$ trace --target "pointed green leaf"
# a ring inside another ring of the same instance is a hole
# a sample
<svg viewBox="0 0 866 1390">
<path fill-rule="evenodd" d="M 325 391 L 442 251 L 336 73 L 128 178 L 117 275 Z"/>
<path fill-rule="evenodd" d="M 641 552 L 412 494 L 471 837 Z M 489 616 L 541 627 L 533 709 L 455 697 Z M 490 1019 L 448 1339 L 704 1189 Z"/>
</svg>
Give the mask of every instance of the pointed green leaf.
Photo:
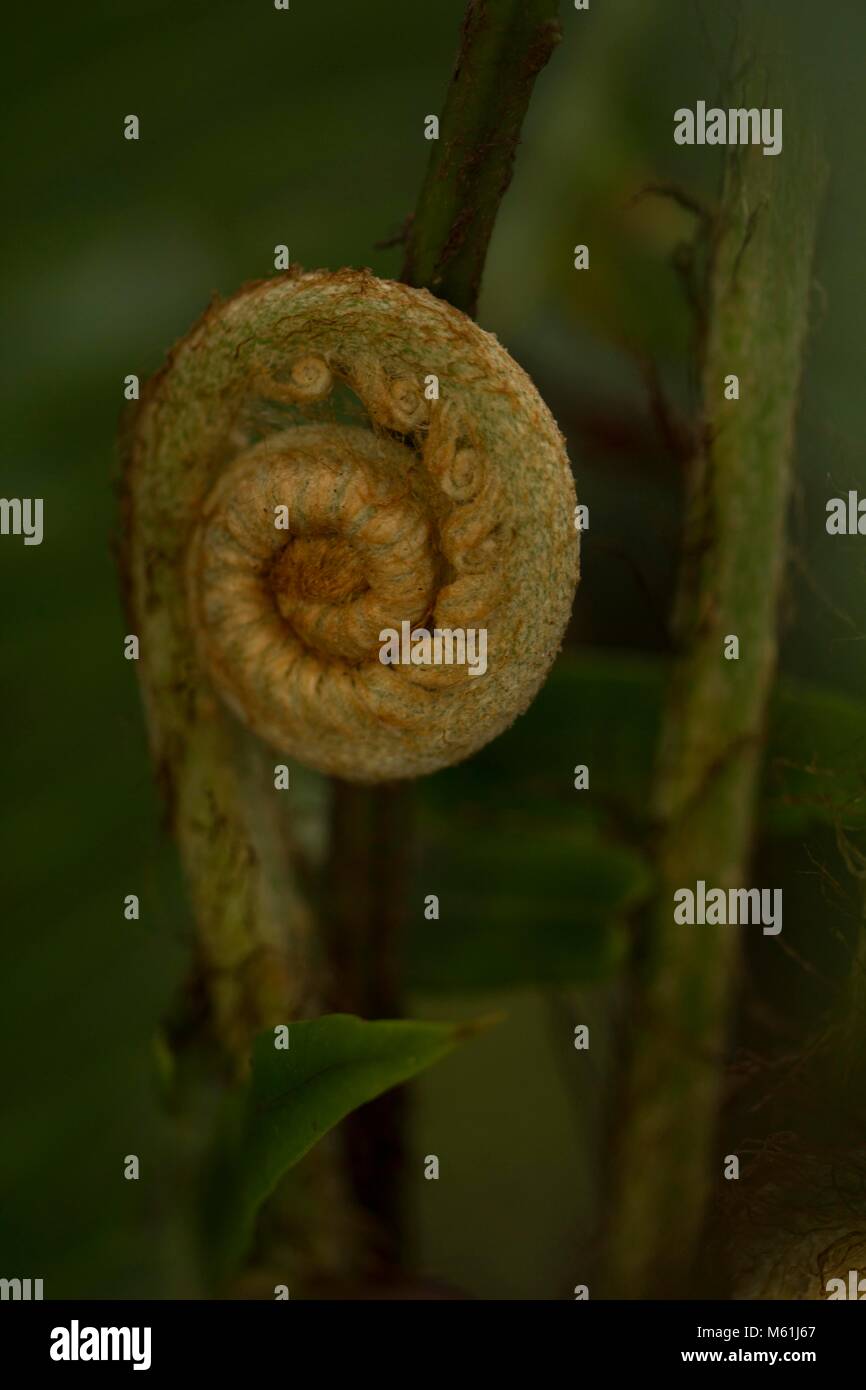
<svg viewBox="0 0 866 1390">
<path fill-rule="evenodd" d="M 254 1047 L 250 1080 L 232 1107 L 222 1151 L 209 1193 L 208 1234 L 219 1273 L 224 1274 L 241 1258 L 251 1237 L 256 1215 L 285 1172 L 300 1160 L 325 1133 L 356 1108 L 435 1063 L 480 1027 L 408 1021 L 366 1021 L 350 1015 L 332 1015 L 289 1025 L 287 1049 L 277 1048 L 273 1031 L 259 1036 Z"/>
</svg>

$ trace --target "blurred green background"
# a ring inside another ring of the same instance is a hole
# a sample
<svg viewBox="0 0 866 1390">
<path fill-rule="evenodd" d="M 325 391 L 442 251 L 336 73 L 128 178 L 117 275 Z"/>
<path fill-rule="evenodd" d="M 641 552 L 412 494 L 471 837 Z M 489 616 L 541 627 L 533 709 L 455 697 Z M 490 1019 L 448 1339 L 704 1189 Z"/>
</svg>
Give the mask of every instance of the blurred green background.
<svg viewBox="0 0 866 1390">
<path fill-rule="evenodd" d="M 196 1161 L 196 1117 L 165 1115 L 154 1079 L 152 1036 L 187 967 L 189 923 L 173 849 L 161 830 L 133 670 L 122 658 L 123 623 L 111 546 L 117 523 L 115 437 L 126 374 L 148 375 L 215 294 L 272 273 L 275 243 L 306 267 L 368 266 L 385 277 L 400 274 L 400 248 L 380 248 L 412 210 L 426 164 L 423 116 L 440 110 L 455 54 L 462 0 L 409 5 L 402 0 L 295 0 L 286 14 L 266 0 L 86 0 L 77 6 L 11 10 L 4 23 L 11 60 L 4 98 L 6 215 L 0 230 L 4 331 L 2 495 L 45 498 L 43 546 L 0 537 L 0 659 L 6 732 L 0 764 L 3 935 L 0 1016 L 3 1095 L 0 1147 L 0 1276 L 44 1277 L 46 1296 L 171 1296 L 197 1292 L 197 1276 L 180 1212 Z M 618 804 L 600 825 L 571 788 L 573 765 L 621 758 L 627 777 L 643 756 L 626 723 L 593 717 L 583 684 L 558 675 L 522 722 L 470 767 L 438 774 L 423 791 L 416 906 L 422 941 L 412 1006 L 419 1017 L 457 1018 L 504 1008 L 506 1021 L 414 1083 L 410 1176 L 415 1262 L 420 1270 L 477 1297 L 568 1298 L 591 1264 L 609 1052 L 619 1006 L 608 917 L 640 896 L 644 868 L 633 852 L 641 808 Z M 677 539 L 679 473 L 653 423 L 639 363 L 653 360 L 677 411 L 695 408 L 689 318 L 671 257 L 694 220 L 670 199 L 634 196 L 648 183 L 673 179 L 711 200 L 724 152 L 673 145 L 673 110 L 722 91 L 738 9 L 684 0 L 598 0 L 583 14 L 563 0 L 564 41 L 537 85 L 513 179 L 494 234 L 478 319 L 527 367 L 567 435 L 581 500 L 590 506 L 582 580 L 562 672 L 588 648 L 663 653 Z M 800 419 L 782 667 L 862 702 L 866 685 L 866 540 L 825 536 L 825 501 L 865 484 L 863 371 L 866 282 L 862 267 L 865 8 L 856 1 L 757 3 L 798 77 L 785 125 L 821 121 L 832 175 L 817 259 L 813 318 Z M 785 943 L 808 952 L 849 930 L 852 905 L 830 831 L 812 825 L 763 851 L 787 887 Z M 794 1045 L 827 1000 L 825 986 L 784 962 L 772 980 L 750 977 Z M 558 968 L 557 939 L 572 924 L 587 966 Z M 452 989 L 434 932 L 456 959 L 477 930 L 481 962 L 458 960 Z M 507 950 L 520 930 L 531 987 L 517 987 Z M 573 1028 L 593 1025 L 590 1061 L 572 1048 Z M 442 923 L 423 923 L 424 894 L 441 894 Z M 593 709 L 617 708 L 602 667 Z M 125 1154 L 141 1156 L 142 1181 L 121 1180 Z M 485 847 L 466 865 L 459 849 L 470 829 Z M 142 921 L 124 921 L 123 896 L 141 895 Z M 590 244 L 590 272 L 573 271 L 573 246 Z M 440 1182 L 422 1180 L 425 1154 L 440 1156 Z M 550 952 L 533 955 L 532 931 L 547 924 Z M 122 139 L 125 114 L 140 116 L 141 140 Z M 862 726 L 838 755 L 862 756 Z"/>
</svg>

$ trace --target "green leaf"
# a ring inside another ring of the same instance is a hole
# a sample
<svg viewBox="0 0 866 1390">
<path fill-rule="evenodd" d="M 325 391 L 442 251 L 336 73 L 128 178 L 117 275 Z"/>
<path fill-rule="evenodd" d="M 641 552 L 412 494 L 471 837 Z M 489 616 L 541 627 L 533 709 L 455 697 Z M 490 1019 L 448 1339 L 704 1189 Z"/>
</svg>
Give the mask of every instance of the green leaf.
<svg viewBox="0 0 866 1390">
<path fill-rule="evenodd" d="M 441 897 L 441 919 L 429 922 L 419 913 L 410 930 L 409 975 L 416 989 L 443 990 L 592 984 L 614 976 L 626 956 L 625 918 L 650 894 L 652 873 L 640 849 L 663 684 L 663 667 L 638 657 L 594 653 L 561 657 L 534 705 L 510 730 L 469 761 L 424 780 L 418 786 L 423 854 L 414 886 L 419 904 L 432 892 Z M 574 767 L 582 762 L 590 766 L 590 790 L 574 789 Z"/>
<path fill-rule="evenodd" d="M 274 1032 L 266 1032 L 255 1041 L 249 1083 L 226 1111 L 226 1129 L 207 1194 L 206 1224 L 208 1244 L 220 1278 L 225 1276 L 244 1254 L 252 1235 L 256 1215 L 283 1175 L 306 1154 L 323 1135 L 353 1110 L 441 1059 L 462 1040 L 484 1027 L 404 1021 L 366 1021 L 350 1015 L 333 1015 L 289 1025 L 289 1048 L 276 1049 Z"/>
<path fill-rule="evenodd" d="M 449 990 L 592 983 L 615 975 L 625 955 L 624 920 L 651 892 L 652 875 L 642 851 L 651 844 L 651 782 L 667 674 L 666 661 L 641 655 L 587 650 L 563 654 L 533 706 L 510 730 L 470 760 L 419 783 L 422 856 L 414 885 L 419 905 L 430 893 L 440 896 L 440 920 L 427 921 L 419 911 L 409 932 L 410 979 L 418 989 Z M 781 679 L 770 706 L 759 815 L 761 832 L 776 837 L 800 834 L 813 824 L 838 824 L 851 831 L 866 827 L 866 703 L 797 680 Z M 576 792 L 572 771 L 579 762 L 590 767 L 590 788 Z"/>
<path fill-rule="evenodd" d="M 419 903 L 432 891 L 442 894 L 440 920 L 414 919 L 409 943 L 410 979 L 417 989 L 477 989 L 596 983 L 615 974 L 624 958 L 626 942 L 623 918 L 649 893 L 652 877 L 641 857 L 603 837 L 588 827 L 552 821 L 511 823 L 507 829 L 493 817 L 484 829 L 467 824 L 429 826 L 424 838 L 426 853 L 416 890 Z"/>
<path fill-rule="evenodd" d="M 532 706 L 508 731 L 469 761 L 424 780 L 418 788 L 425 803 L 446 816 L 478 814 L 483 800 L 485 819 L 522 811 L 528 821 L 537 817 L 540 806 L 567 808 L 566 825 L 582 821 L 596 826 L 609 819 L 644 825 L 664 687 L 665 663 L 638 655 L 586 649 L 577 655 L 563 652 Z M 573 783 L 573 767 L 582 763 L 591 767 L 590 791 L 576 792 Z"/>
<path fill-rule="evenodd" d="M 470 761 L 426 781 L 423 793 L 436 810 L 483 800 L 501 808 L 562 808 L 561 824 L 588 822 L 598 828 L 628 829 L 629 841 L 641 842 L 648 827 L 652 775 L 668 664 L 654 657 L 586 649 L 578 654 L 563 653 L 531 709 L 505 734 Z M 769 709 L 759 823 L 771 835 L 800 834 L 810 823 L 841 824 L 849 830 L 866 827 L 866 701 L 801 680 L 783 677 L 777 682 Z M 591 766 L 590 791 L 575 793 L 570 771 L 577 762 Z"/>
</svg>

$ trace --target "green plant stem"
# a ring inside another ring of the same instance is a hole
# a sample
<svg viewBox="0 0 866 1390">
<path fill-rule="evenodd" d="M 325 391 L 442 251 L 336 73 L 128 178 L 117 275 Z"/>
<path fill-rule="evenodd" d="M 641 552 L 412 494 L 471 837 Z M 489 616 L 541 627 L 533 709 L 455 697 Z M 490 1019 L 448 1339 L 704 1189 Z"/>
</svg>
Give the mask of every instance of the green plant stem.
<svg viewBox="0 0 866 1390">
<path fill-rule="evenodd" d="M 323 925 L 330 966 L 327 1006 L 333 1013 L 361 1013 L 370 1019 L 394 1019 L 405 1013 L 403 952 L 408 922 L 412 842 L 412 786 L 407 782 L 365 788 L 332 779 L 331 835 Z M 401 1188 L 405 1156 L 406 1097 L 403 1088 L 395 1088 L 348 1116 L 341 1127 L 348 1175 L 355 1201 L 373 1220 L 368 1252 L 369 1264 L 383 1272 L 399 1264 L 406 1232 Z"/>
<path fill-rule="evenodd" d="M 562 28 L 557 18 L 558 0 L 469 0 L 464 18 L 457 62 L 440 121 L 439 139 L 433 142 L 430 161 L 414 218 L 410 224 L 402 279 L 410 285 L 426 288 L 468 314 L 475 314 L 487 250 L 500 202 L 510 183 L 516 150 L 536 78 L 560 40 Z"/>
<path fill-rule="evenodd" d="M 272 758 L 211 694 L 197 664 L 187 626 L 185 557 L 190 518 L 200 500 L 192 474 L 182 463 L 184 447 L 169 437 L 157 462 L 148 455 L 147 440 L 134 430 L 135 416 L 128 419 L 121 445 L 125 463 L 123 510 L 119 557 L 129 631 L 139 636 L 141 649 L 137 673 L 144 701 L 151 756 L 165 811 L 166 824 L 179 846 L 194 916 L 193 973 L 173 1036 L 176 1051 L 219 1052 L 225 1071 L 236 1076 L 244 1071 L 252 1038 L 265 1027 L 312 1010 L 315 993 L 310 970 L 312 922 L 297 870 L 297 850 L 292 827 L 274 791 Z"/>
<path fill-rule="evenodd" d="M 735 148 L 729 153 L 709 269 L 707 334 L 702 373 L 704 440 L 691 480 L 675 623 L 678 649 L 664 717 L 654 793 L 659 883 L 637 967 L 631 1043 L 614 1161 L 606 1278 L 610 1297 L 650 1297 L 681 1293 L 689 1283 L 712 1185 L 723 1181 L 723 1153 L 715 1146 L 740 932 L 758 927 L 674 924 L 674 892 L 704 880 L 709 888 L 748 887 L 748 862 L 764 720 L 777 657 L 777 616 L 782 578 L 794 424 L 810 294 L 811 263 L 823 176 L 816 152 L 786 146 L 782 156 L 764 157 L 760 147 Z M 740 400 L 725 400 L 725 377 L 739 376 Z M 725 638 L 739 637 L 739 660 L 725 660 Z M 777 949 L 776 938 L 764 937 L 765 949 Z"/>
<path fill-rule="evenodd" d="M 488 245 L 499 206 L 509 183 L 520 131 L 536 77 L 559 40 L 558 0 L 468 0 L 456 66 L 408 240 L 402 279 L 410 285 L 427 288 L 467 314 L 474 314 Z M 402 946 L 408 914 L 409 869 L 412 851 L 412 787 L 406 783 L 369 789 L 331 780 L 330 855 L 325 892 L 328 948 L 333 1005 L 368 1018 L 401 1017 L 405 1011 Z M 354 1114 L 343 1128 L 349 1173 L 355 1195 L 376 1223 L 375 1253 L 385 1263 L 400 1263 L 404 1240 L 401 1183 L 405 1139 L 406 1101 L 403 1092 L 394 1092 Z"/>
</svg>

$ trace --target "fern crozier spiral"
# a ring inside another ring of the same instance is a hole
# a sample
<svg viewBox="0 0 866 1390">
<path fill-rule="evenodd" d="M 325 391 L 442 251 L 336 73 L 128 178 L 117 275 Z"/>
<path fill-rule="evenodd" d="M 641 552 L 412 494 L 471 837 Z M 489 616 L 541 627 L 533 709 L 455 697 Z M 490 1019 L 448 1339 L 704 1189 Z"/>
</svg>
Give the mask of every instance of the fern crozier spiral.
<svg viewBox="0 0 866 1390">
<path fill-rule="evenodd" d="M 292 274 L 252 286 L 207 313 L 146 392 L 135 427 L 130 502 L 143 524 L 132 580 L 160 651 L 150 651 L 151 680 L 181 672 L 194 701 L 214 690 L 244 724 L 278 752 L 349 780 L 372 782 L 428 773 L 467 757 L 505 729 L 531 703 L 561 643 L 578 575 L 574 485 L 560 432 L 528 377 L 489 333 L 432 295 L 355 270 Z M 382 664 L 381 633 L 483 629 L 487 635 L 487 670 L 478 676 L 465 664 Z"/>
</svg>

